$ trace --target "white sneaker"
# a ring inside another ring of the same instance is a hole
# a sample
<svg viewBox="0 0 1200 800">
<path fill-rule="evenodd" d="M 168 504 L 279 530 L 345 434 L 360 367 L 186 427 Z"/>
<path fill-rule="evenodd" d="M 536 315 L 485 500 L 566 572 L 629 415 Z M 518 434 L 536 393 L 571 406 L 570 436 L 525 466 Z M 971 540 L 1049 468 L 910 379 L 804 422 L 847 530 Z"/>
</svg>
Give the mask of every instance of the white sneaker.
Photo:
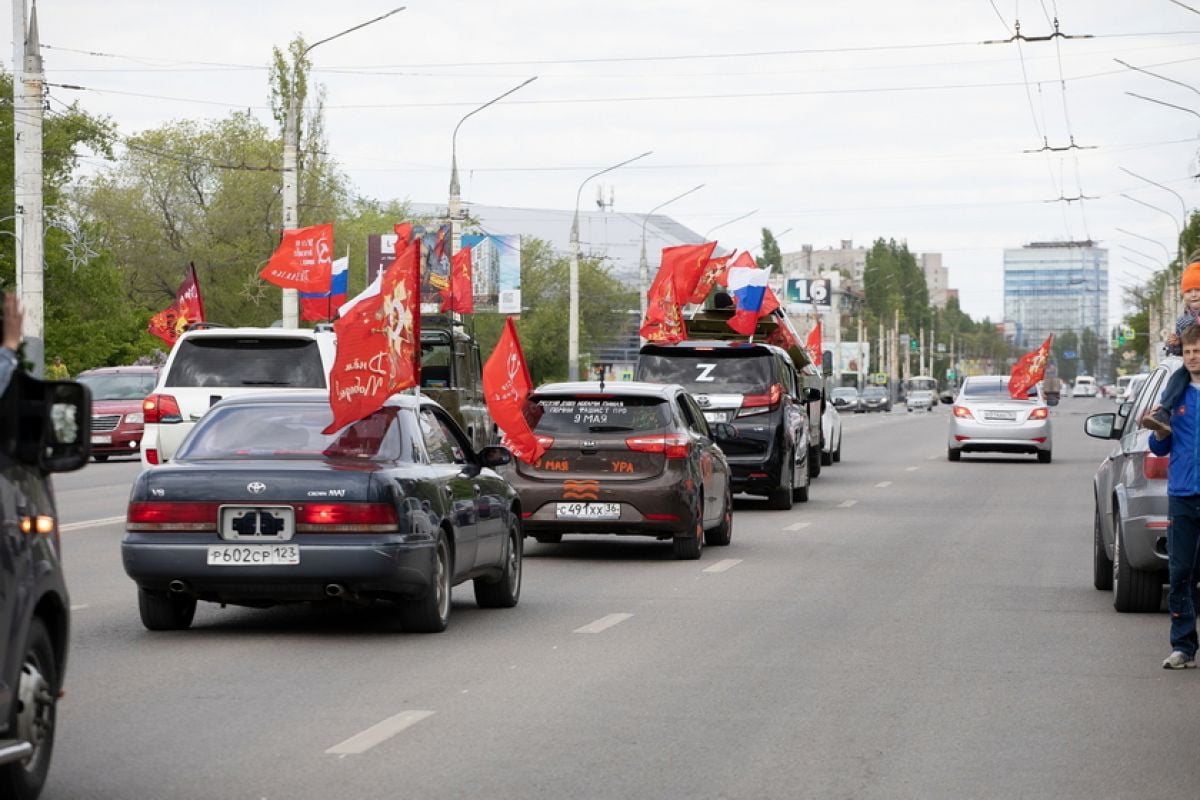
<svg viewBox="0 0 1200 800">
<path fill-rule="evenodd" d="M 1177 670 L 1196 668 L 1196 661 L 1194 656 L 1189 656 L 1181 651 L 1175 650 L 1164 660 L 1162 665 L 1164 669 Z"/>
</svg>

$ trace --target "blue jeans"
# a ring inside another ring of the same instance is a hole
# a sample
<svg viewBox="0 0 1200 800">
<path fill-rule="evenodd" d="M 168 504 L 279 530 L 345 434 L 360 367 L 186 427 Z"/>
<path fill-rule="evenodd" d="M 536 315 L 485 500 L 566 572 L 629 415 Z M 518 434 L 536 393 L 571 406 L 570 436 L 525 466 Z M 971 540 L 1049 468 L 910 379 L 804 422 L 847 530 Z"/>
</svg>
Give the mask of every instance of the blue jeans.
<svg viewBox="0 0 1200 800">
<path fill-rule="evenodd" d="M 1200 495 L 1182 497 L 1172 496 L 1168 499 L 1170 523 L 1167 540 L 1169 576 L 1168 607 L 1171 619 L 1170 640 L 1172 648 L 1194 658 L 1198 649 L 1197 626 L 1197 610 L 1200 606 L 1200 595 L 1196 588 L 1200 575 Z"/>
</svg>

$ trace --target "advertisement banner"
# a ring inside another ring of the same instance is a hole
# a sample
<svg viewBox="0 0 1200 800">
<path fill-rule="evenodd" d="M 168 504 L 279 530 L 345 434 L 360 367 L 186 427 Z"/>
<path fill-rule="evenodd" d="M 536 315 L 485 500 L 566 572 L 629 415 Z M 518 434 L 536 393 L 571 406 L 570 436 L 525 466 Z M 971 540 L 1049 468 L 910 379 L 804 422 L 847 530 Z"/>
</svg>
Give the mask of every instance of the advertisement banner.
<svg viewBox="0 0 1200 800">
<path fill-rule="evenodd" d="M 498 312 L 502 314 L 521 314 L 520 267 L 520 236 L 516 234 L 496 235 L 464 234 L 462 238 L 462 246 L 471 246 L 473 255 L 473 285 L 476 311 Z"/>
<path fill-rule="evenodd" d="M 425 226 L 414 224 L 411 228 L 414 240 L 419 239 L 421 244 L 421 313 L 430 314 L 438 313 L 443 301 L 442 292 L 448 289 L 450 280 L 449 225 Z M 395 257 L 397 234 L 369 234 L 367 253 L 367 284 L 371 283 L 379 273 L 390 265 Z"/>
</svg>

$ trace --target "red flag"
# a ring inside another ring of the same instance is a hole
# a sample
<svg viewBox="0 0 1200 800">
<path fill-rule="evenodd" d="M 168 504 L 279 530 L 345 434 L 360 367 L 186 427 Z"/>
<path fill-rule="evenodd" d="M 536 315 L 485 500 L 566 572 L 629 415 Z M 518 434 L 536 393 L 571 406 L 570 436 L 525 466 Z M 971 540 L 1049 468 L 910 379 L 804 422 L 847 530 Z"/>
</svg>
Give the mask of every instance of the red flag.
<svg viewBox="0 0 1200 800">
<path fill-rule="evenodd" d="M 724 286 L 727 274 L 727 263 L 732 253 L 725 256 L 710 258 L 694 290 L 688 299 L 688 303 L 697 304 L 704 303 L 710 292 L 718 285 Z"/>
<path fill-rule="evenodd" d="M 729 266 L 732 267 L 745 267 L 756 268 L 757 266 L 756 260 L 753 257 L 748 251 L 742 251 L 737 257 Z"/>
<path fill-rule="evenodd" d="M 526 402 L 533 389 L 532 383 L 512 318 L 508 316 L 500 340 L 484 366 L 482 380 L 488 411 L 504 435 L 504 443 L 516 457 L 532 465 L 546 450 L 534 434 L 525 415 Z"/>
<path fill-rule="evenodd" d="M 451 274 L 449 291 L 442 293 L 443 297 L 442 312 L 448 311 L 466 314 L 473 313 L 472 253 L 470 247 L 464 247 L 451 258 Z"/>
<path fill-rule="evenodd" d="M 648 300 L 646 317 L 638 334 L 649 342 L 662 343 L 674 343 L 686 339 L 687 334 L 680 307 L 675 300 L 675 284 L 671 271 L 660 269 L 647 293 Z"/>
<path fill-rule="evenodd" d="M 388 341 L 390 364 L 389 394 L 417 385 L 419 381 L 420 353 L 420 242 L 409 241 L 384 273 L 381 287 L 383 322 Z"/>
<path fill-rule="evenodd" d="M 681 306 L 691 298 L 705 271 L 717 243 L 709 242 L 697 245 L 683 245 L 663 248 L 660 263 L 659 272 L 670 272 L 674 283 L 674 297 Z"/>
<path fill-rule="evenodd" d="M 408 222 L 394 223 L 394 232 L 398 238 L 398 243 L 401 245 L 408 243 L 412 238 L 412 223 Z M 399 253 L 399 248 L 395 251 Z"/>
<path fill-rule="evenodd" d="M 296 289 L 303 292 L 316 293 L 328 291 L 331 279 L 333 242 L 333 224 L 323 224 L 304 228 L 284 231 L 279 245 L 259 274 L 261 278 L 280 287 Z"/>
<path fill-rule="evenodd" d="M 1014 399 L 1026 399 L 1028 391 L 1042 379 L 1049 359 L 1053 333 L 1036 350 L 1022 356 L 1013 367 L 1008 385 L 1010 396 Z"/>
<path fill-rule="evenodd" d="M 381 407 L 389 395 L 388 384 L 390 363 L 388 338 L 381 324 L 383 300 L 381 295 L 375 295 L 358 303 L 345 315 L 335 321 L 336 349 L 335 362 L 329 376 L 330 399 L 333 421 L 322 433 L 332 433 L 349 424 L 365 418 Z"/>
<path fill-rule="evenodd" d="M 158 337 L 171 346 L 191 323 L 204 321 L 205 317 L 204 308 L 194 264 L 189 264 L 186 275 L 177 292 L 175 301 L 166 309 L 152 316 L 149 321 L 148 332 Z"/>
<path fill-rule="evenodd" d="M 822 341 L 822 327 L 820 321 L 818 321 L 808 336 L 805 347 L 814 366 L 821 367 L 823 358 Z"/>
</svg>

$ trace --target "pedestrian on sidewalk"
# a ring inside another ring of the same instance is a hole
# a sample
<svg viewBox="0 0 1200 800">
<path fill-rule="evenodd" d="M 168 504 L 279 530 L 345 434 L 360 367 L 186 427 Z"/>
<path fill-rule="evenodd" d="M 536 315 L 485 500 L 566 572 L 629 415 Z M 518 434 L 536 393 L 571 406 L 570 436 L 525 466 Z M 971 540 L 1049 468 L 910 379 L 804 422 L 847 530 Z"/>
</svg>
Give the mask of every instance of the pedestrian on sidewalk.
<svg viewBox="0 0 1200 800">
<path fill-rule="evenodd" d="M 1200 595 L 1196 588 L 1200 575 L 1200 326 L 1192 325 L 1181 333 L 1183 368 L 1177 371 L 1189 375 L 1190 380 L 1173 409 L 1171 426 L 1165 430 L 1152 429 L 1148 448 L 1157 456 L 1168 456 L 1168 508 L 1169 524 L 1167 538 L 1169 581 L 1168 607 L 1170 614 L 1170 642 L 1172 651 L 1162 664 L 1163 668 L 1175 670 L 1194 668 L 1199 644 L 1197 634 L 1197 610 L 1200 606 Z M 1151 413 L 1161 410 L 1161 406 L 1155 406 Z"/>
</svg>

